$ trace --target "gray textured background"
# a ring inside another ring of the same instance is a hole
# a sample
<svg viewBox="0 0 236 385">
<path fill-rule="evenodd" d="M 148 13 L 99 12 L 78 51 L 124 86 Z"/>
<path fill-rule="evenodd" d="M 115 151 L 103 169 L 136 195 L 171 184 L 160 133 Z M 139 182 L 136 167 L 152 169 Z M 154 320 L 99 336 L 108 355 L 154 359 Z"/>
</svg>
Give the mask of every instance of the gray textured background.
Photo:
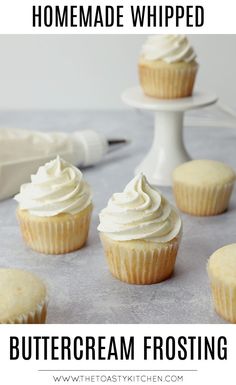
<svg viewBox="0 0 236 385">
<path fill-rule="evenodd" d="M 148 286 L 138 286 L 122 283 L 111 276 L 107 267 L 96 228 L 98 224 L 98 213 L 106 204 L 108 199 L 113 192 L 121 191 L 133 175 L 133 170 L 149 148 L 152 138 L 152 117 L 135 111 L 115 112 L 78 112 L 74 111 L 60 112 L 9 112 L 0 112 L 0 125 L 38 129 L 43 131 L 52 130 L 66 130 L 71 131 L 76 129 L 93 128 L 105 133 L 110 137 L 127 137 L 132 139 L 132 144 L 115 153 L 109 155 L 97 166 L 83 171 L 94 192 L 94 212 L 87 246 L 77 252 L 60 256 L 52 256 L 42 255 L 32 251 L 23 243 L 15 217 L 16 203 L 12 199 L 0 202 L 0 266 L 23 268 L 37 273 L 47 283 L 50 299 L 48 317 L 48 323 L 219 323 L 224 322 L 215 313 L 212 307 L 206 269 L 207 259 L 216 249 L 228 243 L 236 242 L 236 195 L 234 190 L 229 211 L 221 216 L 205 218 L 192 217 L 183 214 L 184 234 L 177 260 L 175 272 L 172 278 L 160 284 Z M 236 131 L 232 128 L 223 127 L 217 117 L 217 127 L 189 127 L 185 130 L 186 144 L 192 157 L 222 160 L 229 163 L 236 169 Z M 194 112 L 195 117 L 208 117 L 209 110 Z M 172 202 L 173 198 L 170 188 L 160 188 Z"/>
<path fill-rule="evenodd" d="M 78 109 L 119 109 L 124 107 L 120 98 L 120 93 L 127 87 L 138 82 L 137 62 L 143 42 L 147 39 L 147 35 L 121 35 L 85 35 L 81 34 L 73 35 L 21 35 L 17 35 L 0 35 L 1 60 L 0 65 L 0 109 L 7 109 Z M 230 86 L 236 77 L 236 35 L 222 34 L 192 34 L 187 36 L 196 51 L 200 67 L 196 81 L 196 88 L 213 91 L 226 103 L 232 107 L 235 106 L 236 88 Z"/>
</svg>

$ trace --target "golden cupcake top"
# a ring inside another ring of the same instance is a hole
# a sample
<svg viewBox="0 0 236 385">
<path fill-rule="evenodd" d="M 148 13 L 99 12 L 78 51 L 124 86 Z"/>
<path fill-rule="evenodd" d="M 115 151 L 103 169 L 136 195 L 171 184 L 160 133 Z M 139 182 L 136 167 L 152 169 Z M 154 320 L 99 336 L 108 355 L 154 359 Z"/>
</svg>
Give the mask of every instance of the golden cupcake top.
<svg viewBox="0 0 236 385">
<path fill-rule="evenodd" d="M 43 282 L 37 277 L 31 273 L 23 270 L 2 268 L 0 271 L 0 323 L 9 323 L 14 322 L 18 317 L 21 322 L 30 312 L 34 312 L 46 302 L 46 288 Z"/>
<path fill-rule="evenodd" d="M 211 256 L 208 262 L 208 271 L 209 275 L 216 279 L 222 280 L 225 284 L 233 285 L 236 289 L 236 243 L 233 244 L 230 244 L 223 247 L 214 252 Z"/>
<path fill-rule="evenodd" d="M 173 178 L 174 182 L 184 183 L 189 185 L 196 186 L 200 185 L 203 186 L 220 185 L 235 182 L 235 173 L 233 169 L 229 166 L 223 163 L 218 161 L 208 160 L 193 160 L 180 165 L 176 168 L 173 173 Z"/>
</svg>

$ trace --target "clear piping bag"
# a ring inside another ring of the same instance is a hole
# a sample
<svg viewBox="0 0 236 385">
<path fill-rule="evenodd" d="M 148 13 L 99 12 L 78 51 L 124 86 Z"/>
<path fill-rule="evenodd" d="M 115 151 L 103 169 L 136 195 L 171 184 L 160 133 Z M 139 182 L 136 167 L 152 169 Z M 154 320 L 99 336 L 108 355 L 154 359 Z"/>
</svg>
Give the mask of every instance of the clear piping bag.
<svg viewBox="0 0 236 385">
<path fill-rule="evenodd" d="M 30 176 L 36 172 L 38 167 L 51 160 L 59 155 L 67 161 L 77 166 L 82 167 L 93 165 L 99 162 L 108 151 L 110 144 L 114 144 L 125 143 L 125 140 L 109 141 L 101 134 L 92 130 L 77 131 L 72 133 L 62 133 L 58 132 L 44 133 L 20 129 L 10 129 L 0 128 L 0 200 L 10 197 L 18 192 L 21 184 L 30 181 Z"/>
</svg>

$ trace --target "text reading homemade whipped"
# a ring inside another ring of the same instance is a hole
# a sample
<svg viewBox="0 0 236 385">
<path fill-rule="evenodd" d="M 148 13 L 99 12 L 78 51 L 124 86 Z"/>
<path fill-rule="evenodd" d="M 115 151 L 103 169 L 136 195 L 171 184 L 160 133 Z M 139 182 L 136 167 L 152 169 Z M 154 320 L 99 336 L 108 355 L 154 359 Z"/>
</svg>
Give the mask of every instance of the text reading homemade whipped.
<svg viewBox="0 0 236 385">
<path fill-rule="evenodd" d="M 100 224 L 98 230 L 107 234 L 111 239 L 119 241 L 138 240 L 138 239 L 156 242 L 166 242 L 170 241 L 180 234 L 181 230 L 181 220 L 179 215 L 175 209 L 168 202 L 157 189 L 152 188 L 144 175 L 140 174 L 133 179 L 125 188 L 123 192 L 113 194 L 108 203 L 107 207 L 102 210 L 100 214 Z"/>
<path fill-rule="evenodd" d="M 167 63 L 172 63 L 184 61 L 189 63 L 195 60 L 196 54 L 193 49 L 185 35 L 154 35 L 149 37 L 143 46 L 141 54 L 144 59 L 151 61 L 161 60 Z"/>
<path fill-rule="evenodd" d="M 19 203 L 19 208 L 27 210 L 33 215 L 47 217 L 54 216 L 63 213 L 75 214 L 81 211 L 91 203 L 91 190 L 88 184 L 84 180 L 83 176 L 80 170 L 65 161 L 58 156 L 55 160 L 49 162 L 39 168 L 36 174 L 31 176 L 31 183 L 24 184 L 21 186 L 20 193 L 15 196 L 15 198 Z"/>
</svg>

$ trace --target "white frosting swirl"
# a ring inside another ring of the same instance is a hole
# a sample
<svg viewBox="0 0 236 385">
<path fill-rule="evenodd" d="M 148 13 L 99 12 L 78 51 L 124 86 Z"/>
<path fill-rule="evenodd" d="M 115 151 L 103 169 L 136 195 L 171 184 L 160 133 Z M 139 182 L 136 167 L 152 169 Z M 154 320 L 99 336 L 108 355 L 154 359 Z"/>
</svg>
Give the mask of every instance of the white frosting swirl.
<svg viewBox="0 0 236 385">
<path fill-rule="evenodd" d="M 182 225 L 180 217 L 176 210 L 168 202 L 157 189 L 152 188 L 144 175 L 140 174 L 133 179 L 126 187 L 122 193 L 117 193 L 113 194 L 106 208 L 101 211 L 100 216 L 100 224 L 98 230 L 107 234 L 111 239 L 119 241 L 138 240 L 136 239 L 155 242 L 166 242 L 170 241 L 180 234 Z"/>
<path fill-rule="evenodd" d="M 84 181 L 83 176 L 80 170 L 65 161 L 58 156 L 56 159 L 49 162 L 39 168 L 36 174 L 31 176 L 31 183 L 24 184 L 21 186 L 20 193 L 15 196 L 15 198 L 19 203 L 19 208 L 22 209 L 28 210 L 30 214 L 37 216 L 48 217 L 54 216 L 63 213 L 76 214 L 88 206 L 91 202 L 91 190 L 88 184 Z"/>
<path fill-rule="evenodd" d="M 150 61 L 154 61 L 161 60 L 167 63 L 182 62 L 180 61 L 189 62 L 187 63 L 194 61 L 196 57 L 196 54 L 193 49 L 185 35 L 153 35 L 148 38 L 144 45 L 142 49 L 142 53 L 143 58 Z"/>
</svg>

